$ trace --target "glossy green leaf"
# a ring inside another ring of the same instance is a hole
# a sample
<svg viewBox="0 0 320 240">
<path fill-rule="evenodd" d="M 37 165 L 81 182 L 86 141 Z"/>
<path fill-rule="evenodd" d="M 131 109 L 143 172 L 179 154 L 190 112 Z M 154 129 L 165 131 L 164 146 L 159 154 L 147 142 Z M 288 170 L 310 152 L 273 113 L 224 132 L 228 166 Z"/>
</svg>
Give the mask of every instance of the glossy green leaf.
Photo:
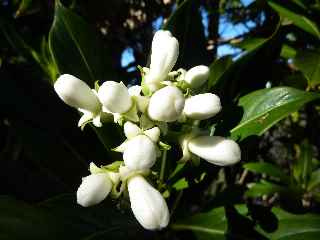
<svg viewBox="0 0 320 240">
<path fill-rule="evenodd" d="M 49 35 L 49 45 L 60 74 L 67 73 L 75 76 L 88 83 L 90 87 L 94 88 L 94 82 L 97 80 L 103 80 L 107 76 L 109 71 L 107 57 L 101 42 L 96 33 L 87 22 L 86 22 L 72 11 L 66 8 L 58 1 L 57 1 L 55 9 L 55 17 Z"/>
<path fill-rule="evenodd" d="M 66 73 L 71 74 L 88 83 L 93 89 L 96 81 L 97 80 L 104 80 L 111 76 L 115 76 L 110 65 L 111 61 L 100 40 L 93 29 L 82 18 L 63 6 L 58 0 L 56 3 L 54 21 L 49 34 L 49 46 L 60 74 Z M 108 150 L 120 144 L 121 140 L 121 136 L 114 125 L 110 124 L 105 124 L 100 129 L 92 126 L 98 137 L 103 144 Z M 114 157 L 115 153 L 109 153 L 110 157 Z"/>
<path fill-rule="evenodd" d="M 284 173 L 284 171 L 278 166 L 274 165 L 270 163 L 264 162 L 258 163 L 260 162 L 254 162 L 250 163 L 247 163 L 243 165 L 244 168 L 250 171 L 257 172 L 255 173 L 265 174 L 272 177 L 279 179 L 281 182 L 288 183 L 290 182 L 290 177 Z"/>
<path fill-rule="evenodd" d="M 229 66 L 233 63 L 232 58 L 231 56 L 225 56 L 221 58 L 220 58 L 213 62 L 210 66 L 210 73 L 208 81 L 208 87 L 209 89 L 216 85 L 218 82 L 220 78 L 227 70 Z"/>
<path fill-rule="evenodd" d="M 320 216 L 315 214 L 304 214 L 298 215 L 289 213 L 277 208 L 273 208 L 271 213 L 276 217 L 278 221 L 270 224 L 276 224 L 275 229 L 269 233 L 265 232 L 259 227 L 254 225 L 247 217 L 248 210 L 245 205 L 236 205 L 237 214 L 233 214 L 233 220 L 227 218 L 225 213 L 224 208 L 216 208 L 204 213 L 200 213 L 172 224 L 171 223 L 171 228 L 178 231 L 185 230 L 191 231 L 196 235 L 197 239 L 204 240 L 208 240 L 215 239 L 219 240 L 234 239 L 264 239 L 263 236 L 264 236 L 272 240 L 298 240 L 302 239 L 307 240 L 317 240 L 320 233 Z M 231 230 L 234 228 L 238 228 L 240 232 L 235 233 Z M 256 235 L 248 235 L 248 231 Z M 249 225 L 251 229 L 245 227 Z"/>
<path fill-rule="evenodd" d="M 288 59 L 291 59 L 295 57 L 297 52 L 296 51 L 295 49 L 287 45 L 283 45 L 282 49 L 281 50 L 281 54 L 280 52 L 281 57 Z"/>
<path fill-rule="evenodd" d="M 295 13 L 288 9 L 278 4 L 273 1 L 268 1 L 268 3 L 273 9 L 279 13 L 279 15 L 291 21 L 294 25 L 311 34 L 318 38 L 320 38 L 320 33 L 318 28 L 315 22 L 312 21 L 306 17 L 302 15 Z"/>
<path fill-rule="evenodd" d="M 317 99 L 320 98 L 320 94 L 301 91 L 290 87 L 278 87 L 274 88 L 258 90 L 248 94 L 240 98 L 238 106 L 243 112 L 242 118 L 238 125 L 231 130 L 231 136 L 233 139 L 240 140 L 252 135 L 261 135 L 267 130 L 279 121 L 291 113 L 300 109 L 304 104 Z"/>
<path fill-rule="evenodd" d="M 320 216 L 315 214 L 292 214 L 284 211 L 278 208 L 273 208 L 272 212 L 277 216 L 278 220 L 278 227 L 276 231 L 265 235 L 272 240 L 301 240 L 299 239 L 308 240 L 316 240 L 319 238 L 320 230 Z"/>
<path fill-rule="evenodd" d="M 268 39 L 260 38 L 244 38 L 242 41 L 234 43 L 232 45 L 239 48 L 243 49 L 247 51 L 250 51 L 256 48 L 265 42 Z"/>
<path fill-rule="evenodd" d="M 109 238 L 113 238 L 114 234 L 121 232 L 126 229 L 125 234 L 127 239 L 130 234 L 137 235 L 141 229 L 131 215 L 127 215 L 119 211 L 114 204 L 109 201 L 105 201 L 101 204 L 88 208 L 84 208 L 76 204 L 76 200 L 74 196 L 66 196 L 68 195 L 52 199 L 37 205 L 32 205 L 4 196 L 0 197 L 0 209 L 1 213 L 0 220 L 0 239 L 5 240 L 21 240 L 25 239 L 42 240 L 42 239 L 53 240 L 59 239 L 62 240 L 79 239 L 86 238 L 100 232 L 110 232 Z"/>
<path fill-rule="evenodd" d="M 318 50 L 305 50 L 301 51 L 298 51 L 298 52 L 294 59 L 294 65 L 300 70 L 301 70 L 308 80 L 309 85 L 312 87 L 317 86 L 320 82 L 320 51 Z"/>
<path fill-rule="evenodd" d="M 189 230 L 194 232 L 198 239 L 202 240 L 209 239 L 213 239 L 222 240 L 226 239 L 227 224 L 227 220 L 225 216 L 225 211 L 223 207 L 219 208 L 215 208 L 208 212 L 204 213 L 200 213 L 172 224 L 171 223 L 171 228 L 178 231 L 183 230 Z M 240 210 L 244 214 L 247 210 L 243 205 Z"/>
<path fill-rule="evenodd" d="M 312 147 L 309 143 L 308 140 L 304 140 L 299 146 L 298 156 L 296 160 L 293 165 L 293 175 L 298 183 L 304 186 L 306 186 L 310 177 L 312 169 L 312 162 L 313 154 Z"/>
<path fill-rule="evenodd" d="M 213 89 L 230 100 L 235 97 L 242 91 L 249 92 L 257 87 L 251 85 L 261 85 L 260 88 L 264 85 L 262 80 L 257 81 L 255 71 L 265 71 L 268 63 L 272 64 L 274 58 L 279 56 L 281 48 L 280 33 L 279 35 L 280 21 L 274 26 L 274 30 L 270 37 L 263 39 L 254 39 L 246 40 L 238 44 L 247 50 L 236 60 L 231 65 L 229 60 L 225 59 L 226 63 L 222 60 L 218 60 L 217 68 L 222 70 L 218 70 L 217 76 L 210 76 L 209 81 L 211 85 L 212 82 Z M 211 65 L 211 69 L 216 64 L 214 63 Z M 214 74 L 213 70 L 209 73 Z"/>
<path fill-rule="evenodd" d="M 287 190 L 287 186 L 281 186 L 277 184 L 272 183 L 265 181 L 257 183 L 251 183 L 249 189 L 245 192 L 245 196 L 254 198 L 261 197 L 265 195 L 269 196 L 274 194 L 276 193 L 280 193 L 280 194 L 286 191 Z"/>
<path fill-rule="evenodd" d="M 193 67 L 197 65 L 205 65 L 209 63 L 209 55 L 206 49 L 206 39 L 204 33 L 204 28 L 202 22 L 202 18 L 199 10 L 200 4 L 200 0 L 184 0 L 182 1 L 178 1 L 178 6 L 165 23 L 162 28 L 171 31 L 174 36 L 178 39 L 179 43 L 179 55 L 175 68 L 183 67 L 187 69 Z"/>
<path fill-rule="evenodd" d="M 318 170 L 313 171 L 311 175 L 309 180 L 307 189 L 310 191 L 320 187 L 320 169 L 316 169 Z"/>
</svg>

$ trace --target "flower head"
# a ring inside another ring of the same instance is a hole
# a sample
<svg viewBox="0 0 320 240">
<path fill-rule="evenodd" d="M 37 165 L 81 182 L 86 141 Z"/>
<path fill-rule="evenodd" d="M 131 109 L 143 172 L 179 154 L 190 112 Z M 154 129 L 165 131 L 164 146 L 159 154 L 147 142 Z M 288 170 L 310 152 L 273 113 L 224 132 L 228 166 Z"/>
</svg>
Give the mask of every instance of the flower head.
<svg viewBox="0 0 320 240">
<path fill-rule="evenodd" d="M 216 165 L 223 166 L 231 165 L 236 163 L 240 161 L 241 157 L 241 151 L 239 145 L 235 141 L 221 137 L 217 136 L 200 136 L 192 139 L 188 142 L 189 151 L 207 161 Z"/>
<path fill-rule="evenodd" d="M 148 113 L 150 118 L 157 121 L 172 122 L 177 120 L 180 116 L 182 112 L 184 107 L 185 101 L 184 97 L 182 93 L 177 87 L 171 86 L 167 86 L 155 92 L 150 99 L 148 109 Z"/>
<path fill-rule="evenodd" d="M 128 112 L 132 105 L 132 100 L 127 88 L 122 82 L 106 81 L 100 87 L 98 91 L 98 96 L 101 102 L 106 109 L 113 113 L 123 113 Z"/>
<path fill-rule="evenodd" d="M 157 152 L 156 146 L 154 142 L 148 137 L 145 135 L 138 135 L 129 140 L 126 144 L 125 147 L 123 154 L 123 159 L 126 166 L 132 170 L 142 170 L 151 168 L 154 164 L 156 160 Z"/>
<path fill-rule="evenodd" d="M 184 80 L 193 88 L 198 88 L 202 86 L 208 79 L 210 70 L 209 69 L 208 67 L 203 65 L 199 65 L 192 68 L 187 71 L 184 76 Z"/>
<path fill-rule="evenodd" d="M 88 111 L 92 113 L 97 113 L 101 110 L 101 105 L 97 96 L 96 95 L 85 82 L 69 74 L 62 74 L 57 80 L 54 85 L 54 88 L 59 97 L 67 104 L 75 108 L 79 108 Z"/>
<path fill-rule="evenodd" d="M 105 199 L 108 195 L 110 192 L 112 188 L 112 182 L 110 179 L 109 175 L 106 173 L 96 173 L 98 174 L 93 174 L 83 178 L 82 182 L 77 191 L 77 203 L 82 206 L 84 207 L 88 207 L 99 203 Z"/>
<path fill-rule="evenodd" d="M 161 229 L 167 226 L 169 222 L 169 211 L 166 202 L 160 192 L 155 189 L 141 176 L 137 175 L 138 176 L 131 177 L 128 181 L 128 189 L 131 206 L 134 215 L 140 224 L 146 229 L 150 230 L 154 230 Z"/>
<path fill-rule="evenodd" d="M 202 94 L 199 94 L 186 99 L 184 109 L 183 111 L 185 115 L 189 118 L 197 120 L 204 120 L 210 118 L 214 116 L 219 112 L 220 112 L 222 107 L 221 106 L 220 98 L 217 96 L 211 93 L 206 93 Z"/>
<path fill-rule="evenodd" d="M 146 74 L 145 78 L 145 82 L 148 87 L 152 91 L 159 89 L 161 82 L 165 80 L 170 72 L 174 66 L 177 60 L 179 52 L 179 44 L 176 38 L 175 39 L 169 31 L 160 30 L 155 33 L 152 43 L 151 56 L 150 71 Z"/>
</svg>

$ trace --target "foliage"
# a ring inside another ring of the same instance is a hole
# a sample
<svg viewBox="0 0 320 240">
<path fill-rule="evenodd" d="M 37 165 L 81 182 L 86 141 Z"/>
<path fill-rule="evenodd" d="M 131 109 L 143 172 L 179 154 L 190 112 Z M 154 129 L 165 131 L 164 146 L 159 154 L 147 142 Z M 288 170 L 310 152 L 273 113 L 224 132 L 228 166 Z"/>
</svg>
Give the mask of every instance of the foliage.
<svg viewBox="0 0 320 240">
<path fill-rule="evenodd" d="M 236 0 L 202 1 L 80 1 L 39 1 L 16 0 L 0 2 L 0 74 L 2 83 L 0 125 L 1 133 L 0 148 L 2 191 L 1 201 L 0 239 L 89 239 L 122 238 L 205 239 L 315 239 L 319 236 L 320 176 L 319 149 L 320 112 L 319 105 L 320 63 L 319 21 L 320 6 L 318 1 L 271 1 L 257 0 L 249 4 Z M 110 150 L 122 143 L 124 136 L 114 123 L 101 128 L 87 127 L 81 132 L 75 125 L 78 115 L 60 102 L 53 90 L 52 85 L 60 74 L 67 73 L 77 76 L 94 88 L 96 81 L 114 80 L 130 84 L 141 83 L 140 71 L 137 66 L 147 66 L 153 30 L 160 28 L 159 22 L 180 41 L 180 57 L 176 68 L 203 64 L 210 66 L 210 76 L 205 88 L 220 96 L 224 109 L 218 117 L 201 122 L 200 127 L 207 130 L 212 134 L 231 138 L 241 145 L 242 161 L 233 167 L 221 168 L 196 159 L 186 163 L 178 162 L 182 154 L 171 147 L 179 144 L 178 130 L 188 133 L 191 129 L 178 129 L 167 134 L 165 143 L 161 143 L 168 157 L 165 165 L 155 165 L 156 170 L 162 169 L 161 181 L 155 183 L 168 202 L 172 217 L 170 227 L 160 232 L 146 232 L 127 213 L 129 204 L 125 196 L 117 206 L 110 200 L 92 208 L 80 208 L 73 195 L 83 176 L 87 175 L 87 163 L 105 164 L 122 159 L 121 155 Z M 229 37 L 223 34 L 223 20 L 234 26 L 244 25 L 242 33 Z M 126 65 L 121 64 L 123 51 L 130 49 L 134 59 Z M 223 46 L 233 50 L 222 56 Z"/>
</svg>

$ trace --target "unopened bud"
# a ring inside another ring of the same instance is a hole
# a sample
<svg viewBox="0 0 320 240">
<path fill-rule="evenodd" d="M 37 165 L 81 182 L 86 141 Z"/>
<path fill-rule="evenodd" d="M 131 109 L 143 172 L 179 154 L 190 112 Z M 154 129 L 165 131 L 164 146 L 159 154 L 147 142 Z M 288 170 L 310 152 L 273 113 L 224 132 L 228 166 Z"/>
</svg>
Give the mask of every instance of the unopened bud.
<svg viewBox="0 0 320 240">
<path fill-rule="evenodd" d="M 216 165 L 222 166 L 231 165 L 236 163 L 240 161 L 241 157 L 241 151 L 239 145 L 235 141 L 221 137 L 217 136 L 201 136 L 193 138 L 189 141 L 188 145 L 189 151 L 207 161 Z"/>
<path fill-rule="evenodd" d="M 128 189 L 131 206 L 134 215 L 137 220 L 145 229 L 152 230 L 162 229 L 168 225 L 170 216 L 167 204 L 160 192 L 155 189 L 141 176 L 137 175 L 129 179 L 128 184 Z"/>
</svg>

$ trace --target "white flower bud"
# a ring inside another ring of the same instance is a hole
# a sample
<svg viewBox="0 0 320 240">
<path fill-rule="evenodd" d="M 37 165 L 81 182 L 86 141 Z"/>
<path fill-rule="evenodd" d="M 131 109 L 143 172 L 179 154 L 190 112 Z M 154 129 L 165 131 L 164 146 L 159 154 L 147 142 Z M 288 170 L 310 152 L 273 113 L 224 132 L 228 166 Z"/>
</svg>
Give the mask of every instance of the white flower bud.
<svg viewBox="0 0 320 240">
<path fill-rule="evenodd" d="M 155 33 L 152 43 L 151 56 L 150 68 L 149 72 L 145 75 L 145 82 L 148 86 L 151 91 L 154 91 L 159 88 L 159 83 L 167 78 L 169 72 L 171 71 L 177 60 L 179 52 L 179 44 L 176 38 L 172 36 L 172 34 L 168 31 L 160 30 Z"/>
<path fill-rule="evenodd" d="M 202 120 L 210 118 L 214 116 L 219 112 L 220 112 L 222 107 L 221 106 L 220 98 L 214 94 L 210 93 L 207 93 L 203 94 L 199 94 L 186 99 L 184 109 L 183 111 L 185 115 L 189 118 L 197 120 Z"/>
<path fill-rule="evenodd" d="M 148 113 L 150 118 L 157 121 L 172 122 L 177 120 L 180 116 L 182 112 L 184 107 L 185 101 L 184 97 L 182 93 L 177 87 L 171 86 L 167 86 L 155 92 L 151 97 L 149 103 L 148 109 Z"/>
<path fill-rule="evenodd" d="M 135 124 L 131 122 L 127 121 L 124 125 L 124 130 L 125 136 L 128 138 L 126 139 L 130 139 L 140 134 L 142 134 L 142 130 Z"/>
<path fill-rule="evenodd" d="M 146 229 L 151 230 L 162 229 L 168 225 L 170 216 L 167 204 L 160 192 L 155 189 L 141 176 L 137 175 L 129 179 L 128 184 L 128 188 L 129 196 L 131 204 L 131 208 L 135 217 L 140 224 Z"/>
<path fill-rule="evenodd" d="M 159 127 L 154 127 L 152 128 L 145 131 L 144 130 L 144 134 L 150 138 L 153 142 L 158 142 L 160 135 L 161 132 L 160 131 Z"/>
<path fill-rule="evenodd" d="M 112 81 L 105 81 L 100 87 L 98 92 L 98 96 L 101 102 L 104 106 L 106 108 L 110 111 L 114 113 L 123 113 L 128 112 L 132 105 L 131 95 L 130 97 L 127 87 L 121 82 L 120 83 Z"/>
<path fill-rule="evenodd" d="M 207 81 L 209 76 L 210 70 L 207 66 L 201 65 L 200 65 L 192 68 L 186 72 L 184 80 L 191 85 L 192 88 L 197 88 L 201 86 Z"/>
<path fill-rule="evenodd" d="M 82 206 L 84 207 L 88 207 L 99 203 L 105 199 L 110 192 L 112 188 L 112 183 L 107 173 L 99 173 L 97 174 L 93 174 L 83 178 L 82 182 L 77 191 L 77 203 Z"/>
<path fill-rule="evenodd" d="M 75 108 L 80 108 L 88 111 L 93 113 L 97 113 L 100 111 L 101 107 L 99 100 L 95 94 L 86 83 L 75 77 L 69 74 L 62 74 L 57 80 L 54 85 L 54 88 L 59 97 L 67 104 Z"/>
<path fill-rule="evenodd" d="M 198 156 L 211 163 L 221 166 L 231 165 L 236 163 L 240 161 L 241 157 L 241 151 L 239 145 L 235 141 L 221 137 L 217 136 L 201 136 L 193 138 L 189 141 L 188 145 L 189 151 Z"/>
<path fill-rule="evenodd" d="M 126 166 L 132 170 L 142 170 L 151 168 L 154 164 L 156 160 L 156 155 L 157 151 L 156 146 L 154 142 L 150 140 L 150 138 L 144 135 L 139 135 L 127 141 L 123 155 L 123 159 Z"/>
</svg>

